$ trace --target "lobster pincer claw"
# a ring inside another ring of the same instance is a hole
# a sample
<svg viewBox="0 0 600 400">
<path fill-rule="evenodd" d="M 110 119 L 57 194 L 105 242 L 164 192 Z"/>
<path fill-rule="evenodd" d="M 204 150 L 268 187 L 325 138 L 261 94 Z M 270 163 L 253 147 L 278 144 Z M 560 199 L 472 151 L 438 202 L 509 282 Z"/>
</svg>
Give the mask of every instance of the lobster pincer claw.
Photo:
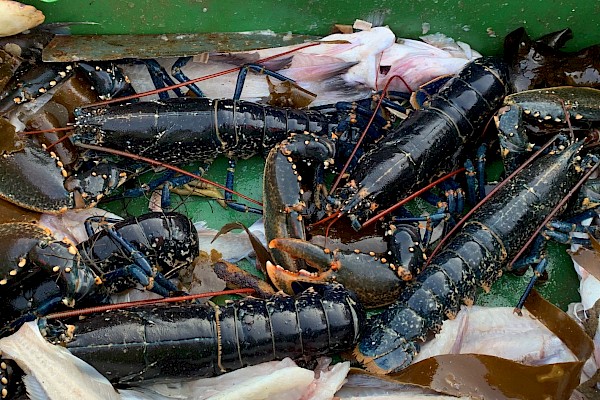
<svg viewBox="0 0 600 400">
<path fill-rule="evenodd" d="M 263 186 L 264 200 L 263 211 L 266 216 L 264 225 L 266 238 L 288 237 L 302 239 L 306 239 L 304 219 L 307 214 L 307 205 L 304 198 L 305 190 L 318 193 L 319 178 L 318 167 L 326 168 L 335 154 L 335 147 L 333 142 L 329 139 L 309 134 L 294 134 L 270 151 L 265 164 Z M 303 265 L 277 249 L 273 249 L 272 256 L 276 263 L 284 265 L 288 268 L 297 271 L 303 268 Z"/>
<path fill-rule="evenodd" d="M 316 272 L 301 270 L 297 272 L 292 272 L 268 262 L 266 268 L 270 279 L 277 288 L 287 293 L 294 293 L 293 287 L 294 283 L 301 282 L 312 284 L 319 284 L 337 282 L 356 293 L 359 300 L 365 307 L 370 308 L 377 307 L 388 304 L 396 300 L 405 287 L 407 282 L 412 279 L 412 274 L 405 268 L 388 262 L 385 258 L 379 258 L 374 255 L 353 251 L 330 250 L 302 240 L 289 238 L 272 239 L 269 244 L 269 249 L 276 249 L 295 259 L 302 259 L 310 267 L 314 268 Z"/>
</svg>

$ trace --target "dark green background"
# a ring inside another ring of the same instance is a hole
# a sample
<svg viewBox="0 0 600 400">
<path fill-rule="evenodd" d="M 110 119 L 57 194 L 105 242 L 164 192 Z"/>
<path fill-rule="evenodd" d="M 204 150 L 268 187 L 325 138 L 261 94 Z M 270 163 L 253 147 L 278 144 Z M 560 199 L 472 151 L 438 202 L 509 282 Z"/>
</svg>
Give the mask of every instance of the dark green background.
<svg viewBox="0 0 600 400">
<path fill-rule="evenodd" d="M 22 2 L 34 5 L 46 14 L 48 22 L 83 21 L 96 22 L 100 25 L 73 27 L 73 33 L 100 34 L 153 33 L 228 32 L 269 29 L 276 32 L 291 32 L 301 34 L 326 35 L 334 23 L 352 24 L 355 19 L 369 19 L 376 15 L 400 37 L 416 37 L 422 33 L 422 23 L 430 23 L 430 33 L 440 32 L 470 44 L 476 49 L 487 54 L 499 52 L 505 35 L 516 28 L 524 25 L 533 37 L 570 26 L 575 36 L 570 48 L 586 46 L 600 41 L 600 1 L 515 0 L 486 1 L 474 0 L 453 1 L 443 0 L 373 0 L 369 1 L 343 0 L 298 1 L 294 0 L 257 0 L 247 1 L 205 0 L 59 0 L 49 3 L 29 0 Z M 496 37 L 489 37 L 488 27 L 496 33 Z"/>
</svg>

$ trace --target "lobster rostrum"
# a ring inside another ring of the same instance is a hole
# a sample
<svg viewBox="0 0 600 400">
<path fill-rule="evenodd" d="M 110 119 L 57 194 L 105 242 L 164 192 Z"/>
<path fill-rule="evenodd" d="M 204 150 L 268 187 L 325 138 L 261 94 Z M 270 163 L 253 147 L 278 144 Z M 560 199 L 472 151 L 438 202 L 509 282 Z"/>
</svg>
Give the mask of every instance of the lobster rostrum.
<svg viewBox="0 0 600 400">
<path fill-rule="evenodd" d="M 380 373 L 388 373 L 398 371 L 408 366 L 419 349 L 419 344 L 440 328 L 444 319 L 451 318 L 458 311 L 461 302 L 472 305 L 479 287 L 488 290 L 499 277 L 544 220 L 548 214 L 580 180 L 591 159 L 586 157 L 583 162 L 578 154 L 584 142 L 578 141 L 562 151 L 544 156 L 522 170 L 508 183 L 491 196 L 466 222 L 461 229 L 438 254 L 433 257 L 424 272 L 408 285 L 396 302 L 381 313 L 369 319 L 368 328 L 355 351 L 355 355 L 369 370 Z"/>
<path fill-rule="evenodd" d="M 89 363 L 115 384 L 126 384 L 144 381 L 209 377 L 247 366 L 288 357 L 297 358 L 306 357 L 310 358 L 351 349 L 358 340 L 364 321 L 364 312 L 353 296 L 340 285 L 328 285 L 309 289 L 293 297 L 281 293 L 265 300 L 251 297 L 236 301 L 230 301 L 225 305 L 186 303 L 175 305 L 157 305 L 110 311 L 90 316 L 82 323 L 76 321 L 70 326 L 50 320 L 41 323 L 41 328 L 49 340 L 63 342 L 72 353 Z"/>
<path fill-rule="evenodd" d="M 507 173 L 514 171 L 528 156 L 555 134 L 572 135 L 586 140 L 586 146 L 597 146 L 599 141 L 599 133 L 597 127 L 600 120 L 600 90 L 595 88 L 563 86 L 550 88 L 529 90 L 509 95 L 504 99 L 504 105 L 495 117 L 496 124 L 498 128 L 501 151 L 504 162 L 504 166 Z"/>
</svg>

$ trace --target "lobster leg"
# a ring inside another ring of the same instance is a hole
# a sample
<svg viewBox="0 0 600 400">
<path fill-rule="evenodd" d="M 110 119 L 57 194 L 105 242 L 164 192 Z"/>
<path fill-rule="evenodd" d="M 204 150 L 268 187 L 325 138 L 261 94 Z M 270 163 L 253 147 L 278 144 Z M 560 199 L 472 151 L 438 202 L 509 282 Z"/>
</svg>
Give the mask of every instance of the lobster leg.
<svg viewBox="0 0 600 400">
<path fill-rule="evenodd" d="M 156 273 L 151 266 L 144 254 L 135 248 L 117 231 L 113 227 L 109 226 L 104 228 L 110 237 L 115 241 L 132 260 L 132 264 L 120 269 L 104 274 L 103 281 L 110 292 L 111 281 L 117 278 L 131 277 L 149 290 L 165 297 L 168 297 L 177 291 L 177 287 L 160 273 Z"/>
<path fill-rule="evenodd" d="M 193 57 L 179 57 L 172 66 L 171 73 L 175 79 L 182 83 L 190 81 L 190 78 L 185 75 L 182 69 Z M 195 96 L 200 97 L 206 97 L 200 88 L 194 83 L 189 83 L 191 84 L 186 85 L 189 89 Z"/>
<path fill-rule="evenodd" d="M 287 77 L 269 69 L 266 69 L 263 65 L 249 63 L 242 66 L 238 74 L 238 78 L 237 79 L 233 97 L 234 100 L 240 100 L 243 88 L 248 71 L 252 70 L 254 72 L 275 78 L 283 82 L 287 81 L 295 84 L 294 80 Z"/>
<path fill-rule="evenodd" d="M 476 204 L 478 199 L 477 194 L 476 172 L 473 163 L 470 159 L 467 159 L 464 164 L 466 180 L 467 188 L 467 199 L 470 204 Z"/>
<path fill-rule="evenodd" d="M 548 264 L 547 258 L 542 258 L 536 265 L 533 270 L 533 275 L 515 307 L 515 311 L 518 315 L 522 315 L 521 311 L 524 305 L 527 298 L 533 289 L 535 284 L 546 271 L 546 268 Z"/>
<path fill-rule="evenodd" d="M 156 89 L 162 89 L 166 87 L 175 85 L 175 82 L 171 78 L 166 71 L 156 60 L 149 59 L 147 60 L 140 60 L 139 62 L 143 63 L 147 67 L 149 74 Z M 158 93 L 160 99 L 163 100 L 170 98 L 166 91 L 162 91 Z M 183 97 L 184 95 L 182 91 L 178 87 L 173 90 L 177 97 Z"/>
<path fill-rule="evenodd" d="M 241 203 L 233 201 L 233 194 L 229 191 L 224 191 L 224 196 L 225 202 L 227 206 L 237 211 L 242 212 L 248 212 L 263 215 L 263 210 L 253 207 L 251 207 Z M 225 186 L 229 189 L 233 190 L 234 186 L 234 176 L 236 164 L 235 160 L 229 158 L 229 166 L 227 171 L 226 182 Z"/>
<path fill-rule="evenodd" d="M 485 164 L 486 160 L 487 144 L 483 143 L 477 150 L 477 155 L 476 159 L 477 159 L 478 195 L 477 201 L 470 204 L 475 205 L 479 201 L 483 200 L 486 195 L 485 184 L 486 180 L 485 179 Z"/>
</svg>

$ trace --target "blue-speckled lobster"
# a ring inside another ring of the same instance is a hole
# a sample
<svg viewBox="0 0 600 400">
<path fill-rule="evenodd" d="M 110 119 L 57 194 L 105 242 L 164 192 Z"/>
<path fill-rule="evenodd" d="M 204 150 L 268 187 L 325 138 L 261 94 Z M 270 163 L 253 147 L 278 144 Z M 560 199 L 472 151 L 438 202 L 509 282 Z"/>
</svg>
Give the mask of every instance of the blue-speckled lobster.
<svg viewBox="0 0 600 400">
<path fill-rule="evenodd" d="M 23 322 L 45 314 L 61 306 L 92 305 L 108 301 L 110 294 L 133 287 L 138 283 L 163 296 L 178 290 L 163 274 L 181 265 L 189 265 L 199 254 L 197 233 L 191 221 L 180 213 L 150 213 L 140 217 L 118 222 L 91 235 L 89 239 L 77 245 L 55 239 L 47 229 L 31 223 L 14 223 L 0 224 L 0 251 L 3 255 L 0 267 L 0 290 L 3 300 L 0 310 L 1 319 L 0 336 L 14 331 Z"/>
<path fill-rule="evenodd" d="M 176 268 L 189 266 L 199 253 L 197 232 L 192 222 L 180 213 L 149 213 L 140 217 L 121 221 L 90 235 L 89 239 L 77 245 L 63 241 L 56 240 L 49 230 L 32 223 L 12 223 L 0 224 L 0 252 L 3 256 L 0 266 L 0 292 L 3 300 L 0 306 L 0 336 L 5 336 L 15 331 L 21 324 L 60 309 L 75 306 L 94 306 L 108 301 L 111 294 L 133 287 L 140 283 L 150 290 L 163 295 L 168 295 L 177 291 L 177 287 L 163 276 Z M 11 363 L 2 360 L 7 369 L 0 368 L 0 391 L 4 394 L 14 390 L 19 374 Z"/>
</svg>

